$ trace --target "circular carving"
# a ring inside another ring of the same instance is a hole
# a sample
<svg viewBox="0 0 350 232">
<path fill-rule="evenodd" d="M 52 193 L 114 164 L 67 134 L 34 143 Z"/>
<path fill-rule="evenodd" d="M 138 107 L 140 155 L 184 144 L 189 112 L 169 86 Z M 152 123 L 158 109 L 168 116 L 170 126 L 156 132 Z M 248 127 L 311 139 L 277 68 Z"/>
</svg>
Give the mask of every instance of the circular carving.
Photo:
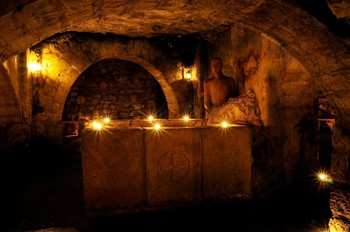
<svg viewBox="0 0 350 232">
<path fill-rule="evenodd" d="M 158 168 L 157 166 L 158 175 L 161 179 L 167 182 L 177 182 L 181 180 L 187 176 L 188 175 L 189 167 L 189 162 L 187 158 L 184 154 L 178 152 L 172 151 L 163 154 L 160 158 L 158 162 Z"/>
</svg>

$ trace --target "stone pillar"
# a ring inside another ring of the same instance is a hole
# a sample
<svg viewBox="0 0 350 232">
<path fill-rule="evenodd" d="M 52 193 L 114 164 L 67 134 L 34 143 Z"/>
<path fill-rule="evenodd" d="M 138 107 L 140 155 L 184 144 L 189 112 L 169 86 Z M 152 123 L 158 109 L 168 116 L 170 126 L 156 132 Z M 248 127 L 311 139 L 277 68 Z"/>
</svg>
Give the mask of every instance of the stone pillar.
<svg viewBox="0 0 350 232">
<path fill-rule="evenodd" d="M 31 134 L 32 114 L 32 78 L 27 69 L 27 56 L 26 52 L 25 52 L 18 54 L 18 75 L 20 86 L 19 100 L 19 104 L 21 112 L 21 118 L 24 125 L 27 129 L 28 137 L 31 138 Z"/>
</svg>

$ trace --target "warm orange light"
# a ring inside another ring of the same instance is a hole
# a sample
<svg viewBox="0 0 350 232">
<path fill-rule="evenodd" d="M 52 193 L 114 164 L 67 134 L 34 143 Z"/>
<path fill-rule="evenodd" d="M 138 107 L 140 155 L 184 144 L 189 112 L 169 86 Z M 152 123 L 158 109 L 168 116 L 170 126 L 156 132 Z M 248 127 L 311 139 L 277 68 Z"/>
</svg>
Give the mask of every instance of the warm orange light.
<svg viewBox="0 0 350 232">
<path fill-rule="evenodd" d="M 108 117 L 106 117 L 103 119 L 104 123 L 109 123 L 110 122 L 110 118 Z"/>
<path fill-rule="evenodd" d="M 317 173 L 317 177 L 319 181 L 324 183 L 325 182 L 332 184 L 333 182 L 333 180 L 329 174 L 328 175 L 325 171 L 321 171 Z"/>
<path fill-rule="evenodd" d="M 221 123 L 221 127 L 223 128 L 227 128 L 229 126 L 228 122 L 224 121 L 222 122 Z"/>
<path fill-rule="evenodd" d="M 147 118 L 148 121 L 151 122 L 156 118 L 152 115 L 149 115 Z"/>
<path fill-rule="evenodd" d="M 183 119 L 183 121 L 187 122 L 188 120 L 189 122 L 190 118 L 188 115 L 184 115 L 182 119 Z"/>
<path fill-rule="evenodd" d="M 154 124 L 154 128 L 153 126 L 154 130 L 158 130 L 157 131 L 161 129 L 161 125 L 158 123 Z"/>
<path fill-rule="evenodd" d="M 320 180 L 324 182 L 328 179 L 327 178 L 326 174 L 323 173 L 319 173 L 318 176 L 319 180 Z"/>
<path fill-rule="evenodd" d="M 94 121 L 93 120 L 92 127 L 94 130 L 100 130 L 104 127 L 103 126 L 101 123 Z"/>
<path fill-rule="evenodd" d="M 41 71 L 42 67 L 41 64 L 40 64 L 36 62 L 32 62 L 28 64 L 28 70 L 31 72 L 36 72 Z"/>
<path fill-rule="evenodd" d="M 191 70 L 188 70 L 185 75 L 185 77 L 184 75 L 185 79 L 189 79 L 188 80 L 192 78 L 192 74 Z"/>
</svg>

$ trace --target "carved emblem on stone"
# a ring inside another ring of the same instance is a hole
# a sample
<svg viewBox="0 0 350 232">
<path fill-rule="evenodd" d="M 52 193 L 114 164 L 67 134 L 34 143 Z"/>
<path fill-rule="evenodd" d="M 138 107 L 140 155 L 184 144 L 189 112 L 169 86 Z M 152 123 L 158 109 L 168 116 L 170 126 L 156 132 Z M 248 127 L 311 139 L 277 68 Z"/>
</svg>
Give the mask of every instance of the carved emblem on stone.
<svg viewBox="0 0 350 232">
<path fill-rule="evenodd" d="M 189 165 L 189 161 L 186 156 L 182 153 L 175 151 L 171 151 L 164 153 L 159 159 L 157 168 L 158 176 L 163 180 L 167 182 L 178 182 L 185 178 L 188 174 L 190 163 Z"/>
</svg>

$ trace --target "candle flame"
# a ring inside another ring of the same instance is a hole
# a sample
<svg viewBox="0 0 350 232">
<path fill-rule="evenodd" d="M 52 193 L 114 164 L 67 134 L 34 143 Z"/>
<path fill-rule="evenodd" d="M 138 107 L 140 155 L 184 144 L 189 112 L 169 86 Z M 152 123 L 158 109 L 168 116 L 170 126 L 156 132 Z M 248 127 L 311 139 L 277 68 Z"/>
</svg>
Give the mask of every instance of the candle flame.
<svg viewBox="0 0 350 232">
<path fill-rule="evenodd" d="M 222 122 L 221 123 L 221 127 L 223 128 L 227 128 L 229 126 L 228 122 L 224 121 Z"/>
<path fill-rule="evenodd" d="M 154 124 L 154 128 L 153 126 L 154 130 L 158 130 L 157 131 L 161 129 L 161 125 L 158 123 Z"/>
</svg>

